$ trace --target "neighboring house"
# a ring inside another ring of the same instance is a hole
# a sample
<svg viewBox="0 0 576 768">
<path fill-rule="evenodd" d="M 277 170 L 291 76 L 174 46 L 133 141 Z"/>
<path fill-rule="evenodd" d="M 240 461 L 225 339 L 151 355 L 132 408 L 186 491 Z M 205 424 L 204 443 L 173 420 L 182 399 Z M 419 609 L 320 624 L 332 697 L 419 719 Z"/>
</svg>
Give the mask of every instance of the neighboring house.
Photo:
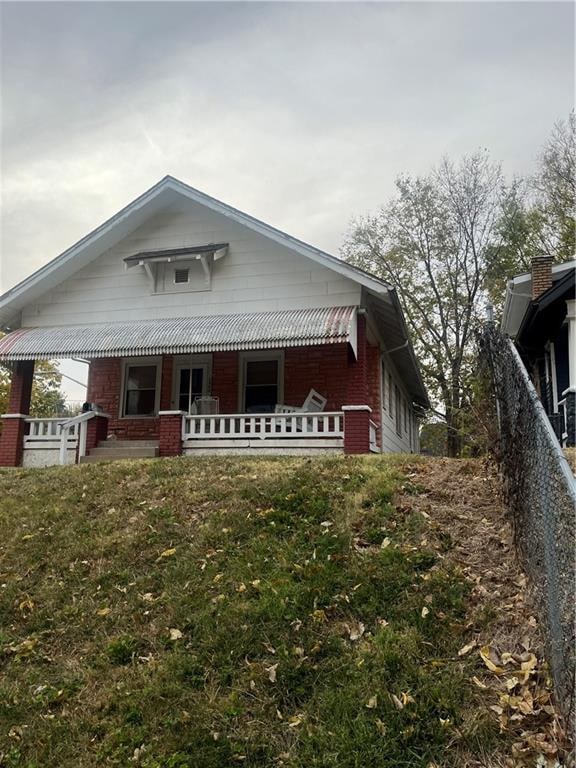
<svg viewBox="0 0 576 768">
<path fill-rule="evenodd" d="M 508 283 L 502 321 L 502 330 L 513 339 L 539 394 L 546 412 L 562 445 L 566 447 L 575 445 L 576 361 L 576 261 L 553 266 L 550 257 L 539 257 L 533 260 L 531 273 L 515 277 Z"/>
<path fill-rule="evenodd" d="M 0 342 L 0 360 L 12 365 L 12 390 L 0 440 L 0 465 L 43 465 L 100 456 L 135 456 L 230 452 L 280 453 L 418 451 L 418 417 L 429 403 L 396 294 L 386 283 L 196 190 L 168 176 L 86 237 L 0 297 L 0 327 L 8 333 Z M 89 360 L 87 398 L 91 409 L 72 421 L 28 418 L 34 360 L 66 358 Z"/>
</svg>

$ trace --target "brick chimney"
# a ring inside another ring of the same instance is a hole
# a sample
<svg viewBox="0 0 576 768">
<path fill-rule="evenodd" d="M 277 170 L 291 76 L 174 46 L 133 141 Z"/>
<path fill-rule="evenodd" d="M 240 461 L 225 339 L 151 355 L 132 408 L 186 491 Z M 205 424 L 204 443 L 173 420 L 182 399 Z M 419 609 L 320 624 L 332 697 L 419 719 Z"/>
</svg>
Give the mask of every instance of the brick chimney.
<svg viewBox="0 0 576 768">
<path fill-rule="evenodd" d="M 552 257 L 547 255 L 533 257 L 531 264 L 532 284 L 532 299 L 534 300 L 540 297 L 546 291 L 552 287 Z"/>
</svg>

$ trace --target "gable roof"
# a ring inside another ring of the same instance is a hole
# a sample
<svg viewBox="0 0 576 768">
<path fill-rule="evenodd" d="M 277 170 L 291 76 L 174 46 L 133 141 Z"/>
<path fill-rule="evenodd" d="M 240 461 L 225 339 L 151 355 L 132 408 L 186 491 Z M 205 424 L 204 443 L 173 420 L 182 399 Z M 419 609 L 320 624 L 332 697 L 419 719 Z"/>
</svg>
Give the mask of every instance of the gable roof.
<svg viewBox="0 0 576 768">
<path fill-rule="evenodd" d="M 51 261 L 0 296 L 0 328 L 7 329 L 16 325 L 19 313 L 24 307 L 55 287 L 132 232 L 146 220 L 179 198 L 188 199 L 228 218 L 346 277 L 375 292 L 385 294 L 391 289 L 386 283 L 356 267 L 275 228 L 168 175 L 109 219 Z"/>
</svg>

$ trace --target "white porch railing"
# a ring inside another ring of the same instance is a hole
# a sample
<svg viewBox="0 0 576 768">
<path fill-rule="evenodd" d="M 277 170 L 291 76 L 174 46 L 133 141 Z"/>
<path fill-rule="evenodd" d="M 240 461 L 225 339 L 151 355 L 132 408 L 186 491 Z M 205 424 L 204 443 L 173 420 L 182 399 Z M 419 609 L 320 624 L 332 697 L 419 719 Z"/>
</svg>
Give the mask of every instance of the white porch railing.
<svg viewBox="0 0 576 768">
<path fill-rule="evenodd" d="M 191 415 L 184 415 L 182 425 L 182 438 L 184 442 L 198 440 L 232 440 L 261 439 L 259 440 L 342 438 L 344 434 L 343 412 L 315 412 L 317 413 L 267 414 L 235 414 L 199 416 Z"/>
<path fill-rule="evenodd" d="M 28 433 L 24 438 L 24 443 L 47 442 L 60 440 L 62 426 L 65 422 L 69 421 L 69 417 L 41 418 L 35 418 L 31 417 L 26 419 L 26 423 L 30 424 Z M 76 441 L 78 433 L 78 428 L 75 424 L 68 434 L 68 439 Z"/>
</svg>

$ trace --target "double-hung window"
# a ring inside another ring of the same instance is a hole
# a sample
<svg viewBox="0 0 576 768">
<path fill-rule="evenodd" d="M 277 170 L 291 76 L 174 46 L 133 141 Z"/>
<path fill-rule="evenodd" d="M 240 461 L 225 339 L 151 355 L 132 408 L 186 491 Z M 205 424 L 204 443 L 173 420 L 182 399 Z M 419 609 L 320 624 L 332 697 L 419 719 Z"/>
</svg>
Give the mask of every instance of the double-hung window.
<svg viewBox="0 0 576 768">
<path fill-rule="evenodd" d="M 147 360 L 145 361 L 126 361 L 124 365 L 124 382 L 121 415 L 126 417 L 143 416 L 155 416 L 158 410 L 159 378 L 160 362 Z"/>
<path fill-rule="evenodd" d="M 283 360 L 282 353 L 246 353 L 242 359 L 241 394 L 241 410 L 247 413 L 273 413 L 277 404 L 282 402 Z"/>
</svg>

